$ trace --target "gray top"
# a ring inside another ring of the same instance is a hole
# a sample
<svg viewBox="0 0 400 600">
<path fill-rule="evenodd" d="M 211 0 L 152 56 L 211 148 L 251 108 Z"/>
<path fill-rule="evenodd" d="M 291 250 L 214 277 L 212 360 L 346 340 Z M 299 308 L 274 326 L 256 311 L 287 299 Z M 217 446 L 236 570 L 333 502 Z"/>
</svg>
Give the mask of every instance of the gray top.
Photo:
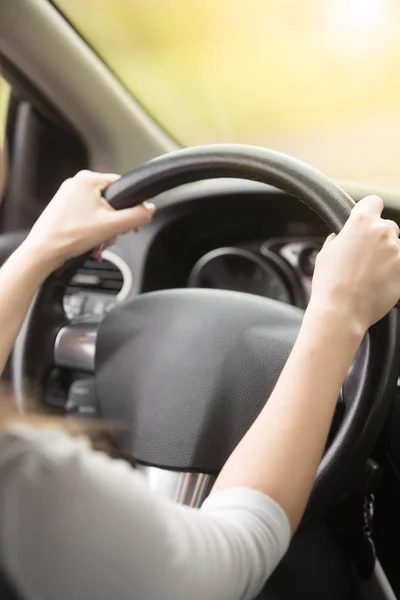
<svg viewBox="0 0 400 600">
<path fill-rule="evenodd" d="M 111 459 L 103 453 L 93 451 L 85 438 L 73 438 L 58 428 L 38 429 L 23 425 L 15 425 L 0 434 L 0 552 L 4 570 L 26 600 L 220 600 L 251 599 L 255 597 L 287 549 L 290 538 L 289 522 L 284 512 L 272 499 L 254 490 L 243 488 L 231 488 L 217 493 L 208 498 L 200 510 L 177 505 L 152 493 L 141 476 L 125 462 Z"/>
</svg>

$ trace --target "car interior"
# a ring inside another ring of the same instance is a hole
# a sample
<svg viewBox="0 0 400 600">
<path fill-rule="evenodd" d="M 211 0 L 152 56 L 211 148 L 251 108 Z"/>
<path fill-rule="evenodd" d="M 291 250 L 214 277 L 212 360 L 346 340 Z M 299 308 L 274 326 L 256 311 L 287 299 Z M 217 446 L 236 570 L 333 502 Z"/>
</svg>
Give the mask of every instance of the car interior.
<svg viewBox="0 0 400 600">
<path fill-rule="evenodd" d="M 116 418 L 135 423 L 135 433 L 115 434 L 115 442 L 123 456 L 146 476 L 151 487 L 158 493 L 194 507 L 200 506 L 228 455 L 259 412 L 271 392 L 295 340 L 309 298 L 316 257 L 328 233 L 341 231 L 354 202 L 371 193 L 383 196 L 385 217 L 400 223 L 400 185 L 384 173 L 380 178 L 319 173 L 320 164 L 307 165 L 310 156 L 272 143 L 223 136 L 217 139 L 199 138 L 199 143 L 182 143 L 133 95 L 73 18 L 67 0 L 59 3 L 46 0 L 0 0 L 0 126 L 5 125 L 1 150 L 0 263 L 18 247 L 63 180 L 83 169 L 124 174 L 104 195 L 116 209 L 151 199 L 158 206 L 153 222 L 137 233 L 130 231 L 104 252 L 101 263 L 88 256 L 70 262 L 45 283 L 33 302 L 4 374 L 21 409 L 34 388 L 45 411 L 71 419 Z M 303 522 L 283 560 L 259 598 L 282 600 L 297 598 L 381 600 L 400 597 L 400 556 L 397 543 L 400 533 L 400 389 L 398 383 L 400 360 L 400 324 L 397 306 L 366 335 L 342 389 L 328 442 Z M 2 576 L 3 597 L 16 597 Z"/>
</svg>

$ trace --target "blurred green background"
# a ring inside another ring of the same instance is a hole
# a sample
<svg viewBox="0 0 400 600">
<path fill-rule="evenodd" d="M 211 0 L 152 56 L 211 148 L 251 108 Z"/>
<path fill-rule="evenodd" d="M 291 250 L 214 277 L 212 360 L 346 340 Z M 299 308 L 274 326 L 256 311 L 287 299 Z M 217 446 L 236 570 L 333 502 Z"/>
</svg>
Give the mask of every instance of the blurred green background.
<svg viewBox="0 0 400 600">
<path fill-rule="evenodd" d="M 400 1 L 395 0 L 58 0 L 57 4 L 112 68 L 127 87 L 172 136 L 184 146 L 212 142 L 240 142 L 264 145 L 291 153 L 340 178 L 400 185 Z"/>
</svg>

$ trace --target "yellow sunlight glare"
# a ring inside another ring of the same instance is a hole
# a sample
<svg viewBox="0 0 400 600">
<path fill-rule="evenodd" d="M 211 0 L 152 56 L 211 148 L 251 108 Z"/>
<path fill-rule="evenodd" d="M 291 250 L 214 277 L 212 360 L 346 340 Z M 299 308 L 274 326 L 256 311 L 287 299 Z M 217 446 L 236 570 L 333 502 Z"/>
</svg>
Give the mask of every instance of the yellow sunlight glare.
<svg viewBox="0 0 400 600">
<path fill-rule="evenodd" d="M 340 8 L 342 15 L 342 24 L 353 31 L 353 33 L 359 32 L 363 34 L 372 31 L 380 30 L 385 27 L 389 18 L 389 8 L 387 0 L 339 0 Z"/>
<path fill-rule="evenodd" d="M 324 3 L 326 28 L 326 34 L 332 48 L 336 54 L 349 55 L 350 61 L 360 61 L 363 66 L 369 65 L 365 55 L 374 54 L 374 59 L 385 56 L 396 32 L 396 18 L 393 0 L 332 0 L 332 2 Z"/>
</svg>

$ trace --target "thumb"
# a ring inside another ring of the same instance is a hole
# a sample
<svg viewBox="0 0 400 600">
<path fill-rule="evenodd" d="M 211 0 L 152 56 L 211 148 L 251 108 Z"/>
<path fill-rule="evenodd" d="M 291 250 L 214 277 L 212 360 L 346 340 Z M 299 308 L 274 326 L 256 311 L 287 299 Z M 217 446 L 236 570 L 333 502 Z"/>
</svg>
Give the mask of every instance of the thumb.
<svg viewBox="0 0 400 600">
<path fill-rule="evenodd" d="M 326 239 L 323 245 L 318 253 L 316 257 L 315 262 L 319 261 L 321 255 L 323 250 L 327 248 L 336 237 L 336 234 L 332 233 L 326 238 Z"/>
<path fill-rule="evenodd" d="M 331 233 L 326 239 L 321 249 L 321 250 L 325 248 L 327 246 L 335 239 L 336 235 L 337 234 Z"/>
<path fill-rule="evenodd" d="M 130 208 L 111 212 L 114 226 L 113 229 L 113 235 L 118 235 L 131 229 L 142 227 L 151 221 L 156 209 L 154 204 L 145 201 L 143 204 Z"/>
</svg>

